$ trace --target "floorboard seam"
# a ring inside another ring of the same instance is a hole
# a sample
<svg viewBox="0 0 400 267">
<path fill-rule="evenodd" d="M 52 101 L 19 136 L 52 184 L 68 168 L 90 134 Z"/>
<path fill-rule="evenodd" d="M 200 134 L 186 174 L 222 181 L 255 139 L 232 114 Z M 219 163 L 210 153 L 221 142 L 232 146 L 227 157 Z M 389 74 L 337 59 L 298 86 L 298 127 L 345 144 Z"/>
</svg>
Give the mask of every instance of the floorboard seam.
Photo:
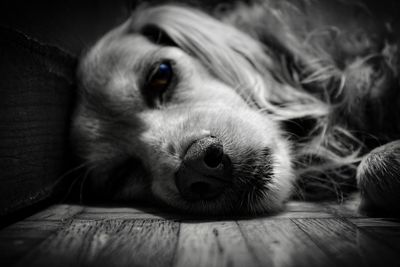
<svg viewBox="0 0 400 267">
<path fill-rule="evenodd" d="M 241 235 L 245 243 L 246 247 L 248 251 L 254 258 L 258 265 L 259 267 L 263 266 L 263 264 L 262 263 L 253 249 L 250 245 L 248 240 L 243 231 L 238 221 L 235 221 L 235 225 L 236 224 Z"/>
<path fill-rule="evenodd" d="M 180 224 L 179 225 L 179 226 L 177 234 L 177 239 L 174 250 L 173 255 L 170 266 L 172 267 L 176 266 L 177 257 L 179 246 L 180 236 L 181 230 L 181 226 L 182 222 L 180 221 L 175 221 Z"/>
</svg>

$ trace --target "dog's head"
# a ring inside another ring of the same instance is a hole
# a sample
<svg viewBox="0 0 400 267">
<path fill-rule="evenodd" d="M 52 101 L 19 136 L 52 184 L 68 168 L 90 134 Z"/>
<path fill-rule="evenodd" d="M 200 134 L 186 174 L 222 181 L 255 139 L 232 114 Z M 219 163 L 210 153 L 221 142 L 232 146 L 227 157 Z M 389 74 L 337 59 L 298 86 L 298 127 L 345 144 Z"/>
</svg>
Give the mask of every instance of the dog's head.
<svg viewBox="0 0 400 267">
<path fill-rule="evenodd" d="M 188 212 L 213 214 L 270 212 L 278 210 L 290 194 L 293 178 L 289 145 L 279 129 L 279 125 L 257 106 L 255 99 L 261 101 L 267 99 L 271 88 L 280 86 L 274 77 L 272 60 L 260 44 L 245 34 L 198 11 L 178 7 L 162 6 L 136 11 L 131 19 L 102 38 L 82 59 L 79 74 L 81 94 L 74 121 L 73 138 L 78 154 L 90 165 L 92 189 L 108 197 L 129 201 L 137 199 L 154 199 L 175 208 Z"/>
</svg>

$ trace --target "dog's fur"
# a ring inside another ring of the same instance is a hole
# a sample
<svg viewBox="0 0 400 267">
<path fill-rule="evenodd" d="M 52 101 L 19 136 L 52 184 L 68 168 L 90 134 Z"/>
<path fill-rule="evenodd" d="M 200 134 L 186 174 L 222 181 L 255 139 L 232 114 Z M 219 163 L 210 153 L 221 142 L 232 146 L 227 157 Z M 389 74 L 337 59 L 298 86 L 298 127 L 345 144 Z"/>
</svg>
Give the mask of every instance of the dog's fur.
<svg viewBox="0 0 400 267">
<path fill-rule="evenodd" d="M 74 145 L 90 171 L 90 187 L 102 197 L 127 201 L 154 200 L 186 212 L 218 214 L 274 212 L 281 209 L 285 200 L 292 196 L 310 199 L 320 199 L 334 195 L 340 198 L 356 185 L 356 169 L 363 155 L 375 146 L 399 137 L 398 48 L 389 24 L 372 22 L 372 15 L 357 0 L 346 4 L 335 1 L 334 11 L 332 1 L 315 1 L 265 0 L 250 4 L 237 4 L 209 15 L 205 12 L 188 7 L 169 5 L 138 8 L 127 22 L 105 35 L 83 57 L 79 68 L 80 99 L 74 120 L 73 135 Z M 175 184 L 175 174 L 189 145 L 200 138 L 211 135 L 219 138 L 232 162 L 233 183 L 216 199 L 191 202 L 182 199 Z M 385 206 L 385 200 L 374 195 L 387 193 L 383 185 L 378 193 L 373 186 L 377 170 L 393 174 L 384 181 L 391 187 L 399 182 L 399 159 L 383 167 L 377 159 L 384 153 L 392 156 L 399 151 L 400 144 L 394 142 L 395 149 L 383 149 L 364 159 L 358 170 L 358 179 L 364 198 L 376 206 Z M 173 67 L 174 77 L 166 92 L 159 96 L 145 90 L 143 85 L 154 63 L 168 61 Z M 343 14 L 357 8 L 359 17 Z M 340 24 L 333 20 L 335 13 L 342 15 Z M 400 190 L 390 194 L 395 200 Z"/>
</svg>

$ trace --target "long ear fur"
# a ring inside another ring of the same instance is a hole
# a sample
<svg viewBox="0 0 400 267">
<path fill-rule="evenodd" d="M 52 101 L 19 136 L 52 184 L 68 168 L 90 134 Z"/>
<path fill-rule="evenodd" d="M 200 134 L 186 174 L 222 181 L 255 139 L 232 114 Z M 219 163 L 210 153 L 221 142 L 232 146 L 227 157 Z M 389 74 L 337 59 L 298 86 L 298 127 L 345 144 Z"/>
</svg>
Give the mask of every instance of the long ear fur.
<svg viewBox="0 0 400 267">
<path fill-rule="evenodd" d="M 387 16 L 383 19 L 375 16 L 373 11 L 369 10 L 363 1 L 355 0 L 346 1 L 334 0 L 308 1 L 276 0 L 264 0 L 252 5 L 239 4 L 224 17 L 225 21 L 234 25 L 269 46 L 275 48 L 275 53 L 284 54 L 290 61 L 300 82 L 300 87 L 324 102 L 330 111 L 326 115 L 317 119 L 314 138 L 309 138 L 310 143 L 304 143 L 304 155 L 326 150 L 321 154 L 330 155 L 322 157 L 339 162 L 333 170 L 340 171 L 331 184 L 339 182 L 346 176 L 353 177 L 353 171 L 347 175 L 340 166 L 354 166 L 358 161 L 357 151 L 363 153 L 372 147 L 397 138 L 400 131 L 400 114 L 397 109 L 400 104 L 399 75 L 400 60 L 399 51 L 399 38 L 390 22 L 391 18 Z M 318 165 L 315 172 L 318 177 L 325 177 L 327 170 Z M 313 177 L 306 168 L 307 177 Z M 356 133 L 357 140 L 351 133 Z"/>
<path fill-rule="evenodd" d="M 400 130 L 400 126 L 392 121 L 400 122 L 400 116 L 397 111 L 400 99 L 399 90 L 399 68 L 400 64 L 399 49 L 399 39 L 392 25 L 390 15 L 380 19 L 365 5 L 365 1 L 355 0 L 343 1 L 337 0 L 304 1 L 282 0 L 264 0 L 252 5 L 240 4 L 225 17 L 225 21 L 234 25 L 269 46 L 275 48 L 275 52 L 288 56 L 300 81 L 301 87 L 330 105 L 332 111 L 329 118 L 331 124 L 341 124 L 354 130 L 364 131 L 379 138 L 393 139 Z"/>
</svg>

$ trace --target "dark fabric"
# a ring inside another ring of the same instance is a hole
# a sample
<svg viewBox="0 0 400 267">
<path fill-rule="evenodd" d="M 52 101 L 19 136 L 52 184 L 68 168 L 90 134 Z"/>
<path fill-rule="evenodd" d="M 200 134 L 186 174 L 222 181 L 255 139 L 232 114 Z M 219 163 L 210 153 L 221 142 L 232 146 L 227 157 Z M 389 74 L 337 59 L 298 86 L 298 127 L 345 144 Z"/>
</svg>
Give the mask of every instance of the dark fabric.
<svg viewBox="0 0 400 267">
<path fill-rule="evenodd" d="M 75 91 L 74 82 L 76 59 L 57 48 L 41 44 L 20 33 L 0 27 L 0 188 L 0 215 L 8 214 L 33 204 L 50 196 L 58 178 L 65 172 L 69 165 L 68 138 L 69 123 Z"/>
</svg>

